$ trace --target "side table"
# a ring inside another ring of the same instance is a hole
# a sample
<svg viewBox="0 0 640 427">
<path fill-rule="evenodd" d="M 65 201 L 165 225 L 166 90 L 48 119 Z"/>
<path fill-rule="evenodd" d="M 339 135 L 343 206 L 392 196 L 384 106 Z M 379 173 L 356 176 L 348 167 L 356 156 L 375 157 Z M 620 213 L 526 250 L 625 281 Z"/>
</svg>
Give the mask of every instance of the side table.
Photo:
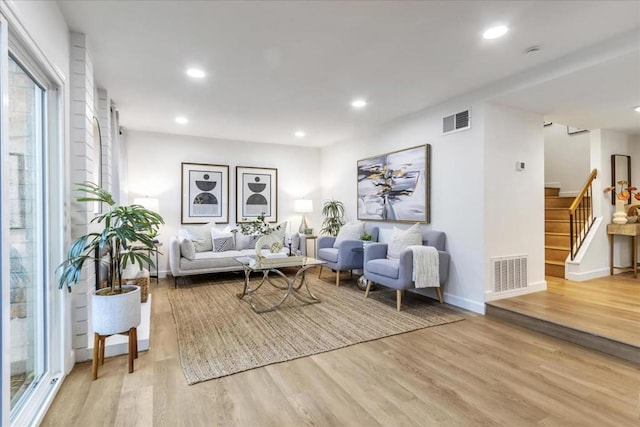
<svg viewBox="0 0 640 427">
<path fill-rule="evenodd" d="M 313 242 L 313 258 L 317 258 L 317 240 L 318 236 L 316 235 L 306 235 L 305 233 L 305 246 L 306 244 L 306 242 L 310 240 Z M 306 251 L 306 246 L 305 248 Z"/>
<path fill-rule="evenodd" d="M 157 242 L 154 242 L 155 251 L 154 249 L 155 255 L 155 274 L 156 282 L 158 285 L 159 281 L 159 264 L 158 266 L 159 258 L 159 248 L 163 246 L 163 243 L 159 241 L 155 241 Z M 154 277 L 155 276 L 151 275 L 151 270 L 149 265 L 150 277 Z"/>
<path fill-rule="evenodd" d="M 613 275 L 614 268 L 625 271 L 633 271 L 634 275 L 634 278 L 637 278 L 638 266 L 637 256 L 638 254 L 638 235 L 640 235 L 640 223 L 628 224 L 612 224 L 607 224 L 607 234 L 609 235 L 610 253 L 610 274 Z M 614 266 L 614 235 L 623 236 L 627 236 L 631 238 L 632 265 L 627 267 Z"/>
</svg>

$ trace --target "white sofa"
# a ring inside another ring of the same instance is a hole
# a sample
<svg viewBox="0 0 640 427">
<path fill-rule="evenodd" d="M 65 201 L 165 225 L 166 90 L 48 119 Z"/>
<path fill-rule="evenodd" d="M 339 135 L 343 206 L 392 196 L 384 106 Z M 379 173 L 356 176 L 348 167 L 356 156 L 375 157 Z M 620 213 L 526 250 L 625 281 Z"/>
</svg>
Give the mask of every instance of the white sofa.
<svg viewBox="0 0 640 427">
<path fill-rule="evenodd" d="M 235 258 L 246 256 L 256 256 L 256 249 L 251 246 L 252 240 L 255 245 L 256 237 L 242 235 L 239 231 L 229 229 L 219 230 L 209 225 L 195 227 L 189 227 L 182 230 L 175 236 L 171 238 L 169 249 L 169 263 L 175 286 L 177 287 L 179 277 L 220 272 L 241 271 L 243 266 Z M 291 250 L 306 256 L 306 237 L 302 234 L 296 233 L 291 236 L 292 245 Z M 217 251 L 212 241 L 216 239 L 216 235 L 225 237 L 233 236 L 233 247 Z M 289 235 L 283 232 L 281 234 L 284 245 L 280 252 L 289 253 L 288 239 Z M 213 234 L 210 244 L 207 239 L 206 233 L 207 226 Z M 199 250 L 193 251 L 190 247 L 192 242 Z M 281 225 L 281 230 L 286 230 L 286 223 Z"/>
</svg>

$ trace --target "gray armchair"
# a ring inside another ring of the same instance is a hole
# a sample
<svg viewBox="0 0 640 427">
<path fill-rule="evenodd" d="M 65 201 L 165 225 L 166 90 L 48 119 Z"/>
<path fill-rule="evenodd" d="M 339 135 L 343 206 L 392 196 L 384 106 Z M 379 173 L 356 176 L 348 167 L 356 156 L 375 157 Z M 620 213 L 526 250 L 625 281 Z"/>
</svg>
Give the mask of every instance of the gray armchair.
<svg viewBox="0 0 640 427">
<path fill-rule="evenodd" d="M 330 236 L 321 236 L 318 240 L 318 259 L 325 261 L 327 267 L 336 272 L 336 286 L 340 285 L 340 272 L 350 270 L 363 268 L 363 240 L 345 240 L 340 243 L 339 247 L 333 248 L 336 237 Z M 379 230 L 377 226 L 368 228 L 365 225 L 365 232 L 369 232 L 372 236 L 372 241 L 377 243 Z M 322 264 L 318 274 L 318 279 L 322 275 Z"/>
<path fill-rule="evenodd" d="M 363 266 L 365 278 L 367 282 L 365 297 L 368 297 L 372 282 L 391 288 L 396 289 L 397 308 L 400 312 L 402 294 L 404 290 L 414 288 L 413 275 L 413 253 L 409 248 L 401 252 L 399 259 L 387 259 L 387 251 L 388 245 L 383 243 L 369 245 L 365 249 Z M 443 303 L 442 288 L 448 278 L 450 255 L 445 251 L 446 233 L 437 231 L 422 231 L 422 237 L 423 245 L 435 247 L 439 254 L 439 271 L 440 287 L 435 288 L 440 303 Z"/>
</svg>

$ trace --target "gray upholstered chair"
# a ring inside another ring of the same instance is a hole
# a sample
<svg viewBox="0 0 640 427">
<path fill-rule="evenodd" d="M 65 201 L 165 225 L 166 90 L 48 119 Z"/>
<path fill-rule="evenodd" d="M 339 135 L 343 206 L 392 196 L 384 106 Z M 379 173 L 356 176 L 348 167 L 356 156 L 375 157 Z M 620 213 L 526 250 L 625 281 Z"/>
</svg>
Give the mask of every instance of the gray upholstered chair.
<svg viewBox="0 0 640 427">
<path fill-rule="evenodd" d="M 363 269 L 365 278 L 367 282 L 365 297 L 368 297 L 372 282 L 397 290 L 397 310 L 400 311 L 403 291 L 415 287 L 413 280 L 413 252 L 409 248 L 401 252 L 399 259 L 387 259 L 387 253 L 388 245 L 384 243 L 369 244 L 365 249 Z M 440 303 L 444 302 L 441 289 L 448 277 L 450 256 L 445 250 L 446 234 L 443 232 L 422 230 L 422 237 L 423 245 L 435 247 L 439 254 L 439 271 L 440 287 L 435 288 Z"/>
<path fill-rule="evenodd" d="M 341 242 L 337 248 L 333 248 L 336 237 L 330 236 L 321 236 L 318 240 L 318 259 L 325 261 L 327 267 L 336 272 L 336 286 L 340 285 L 340 272 L 363 268 L 363 240 L 345 240 Z M 378 227 L 367 227 L 365 224 L 365 232 L 370 233 L 372 237 L 371 241 L 377 242 L 379 230 Z M 318 279 L 322 275 L 322 264 L 318 274 Z"/>
</svg>

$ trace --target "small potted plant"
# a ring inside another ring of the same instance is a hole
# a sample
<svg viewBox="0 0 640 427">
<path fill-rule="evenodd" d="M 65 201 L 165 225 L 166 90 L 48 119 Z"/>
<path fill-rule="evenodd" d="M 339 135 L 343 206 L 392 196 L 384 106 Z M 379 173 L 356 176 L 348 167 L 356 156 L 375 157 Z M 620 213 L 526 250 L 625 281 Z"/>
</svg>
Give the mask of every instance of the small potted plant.
<svg viewBox="0 0 640 427">
<path fill-rule="evenodd" d="M 345 223 L 344 218 L 344 206 L 342 202 L 335 200 L 332 200 L 325 202 L 322 211 L 324 218 L 320 232 L 332 236 L 337 236 L 340 229 Z"/>
<path fill-rule="evenodd" d="M 59 280 L 59 288 L 66 286 L 70 292 L 72 284 L 79 282 L 84 264 L 88 261 L 94 262 L 97 254 L 108 252 L 107 261 L 101 257 L 100 262 L 108 262 L 107 287 L 96 291 L 92 297 L 92 323 L 94 332 L 104 336 L 126 331 L 140 323 L 140 290 L 138 286 L 123 285 L 122 272 L 130 264 L 138 264 L 141 270 L 145 263 L 155 267 L 153 260 L 148 256 L 149 251 L 155 251 L 153 237 L 164 220 L 159 214 L 149 210 L 140 205 L 116 206 L 112 195 L 94 183 L 88 182 L 77 185 L 77 190 L 86 193 L 87 197 L 78 197 L 78 202 L 103 203 L 109 208 L 90 221 L 102 225 L 104 229 L 78 237 L 68 248 L 66 258 L 60 265 L 61 274 Z"/>
<path fill-rule="evenodd" d="M 265 220 L 265 213 L 263 212 L 254 220 L 240 223 L 236 224 L 240 229 L 241 233 L 245 235 L 266 235 L 270 234 L 274 231 L 280 230 L 281 225 L 276 226 L 272 228 Z M 247 221 L 247 218 L 243 218 L 243 220 Z"/>
</svg>

